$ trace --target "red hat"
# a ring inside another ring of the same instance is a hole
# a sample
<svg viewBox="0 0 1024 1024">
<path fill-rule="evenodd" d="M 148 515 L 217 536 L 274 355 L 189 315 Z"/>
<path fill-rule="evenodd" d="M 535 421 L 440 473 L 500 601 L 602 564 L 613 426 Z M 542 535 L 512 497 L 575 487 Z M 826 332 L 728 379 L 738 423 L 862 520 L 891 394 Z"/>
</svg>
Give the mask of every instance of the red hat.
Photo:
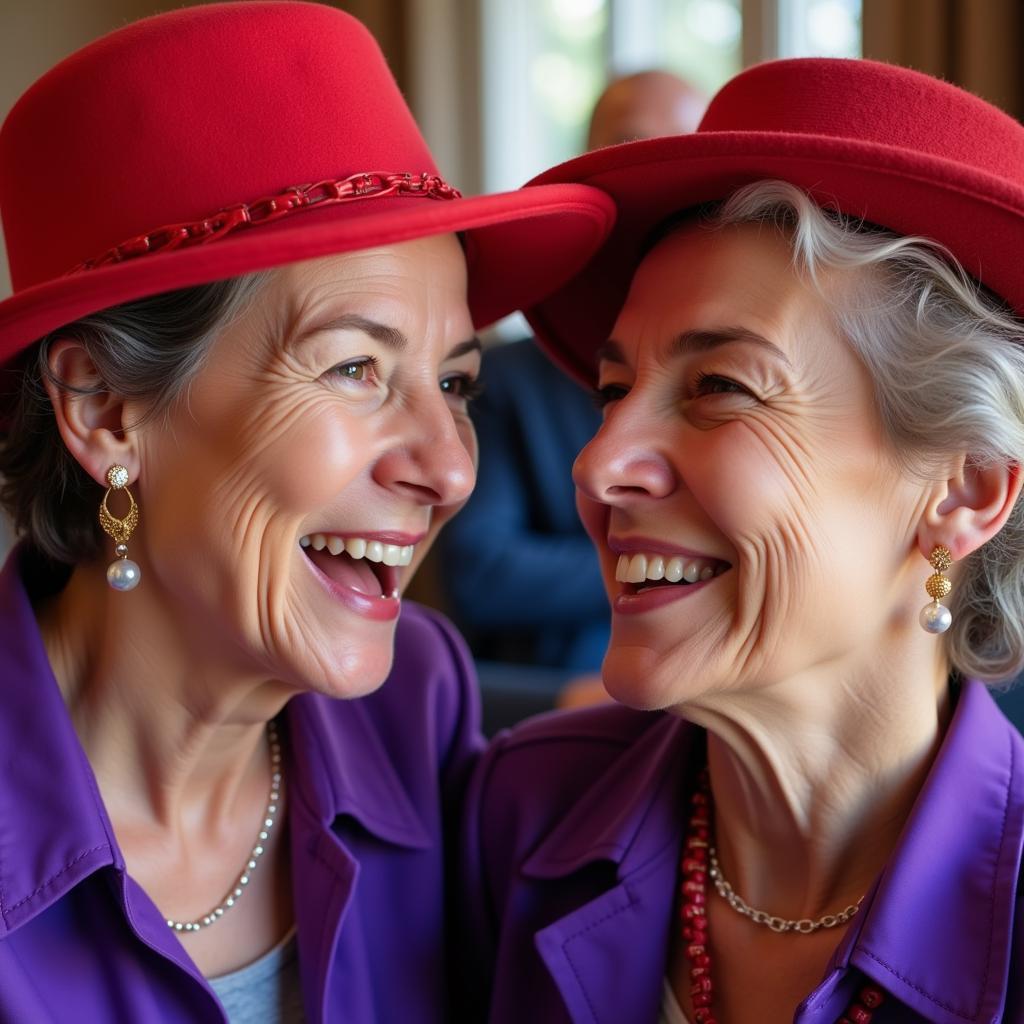
<svg viewBox="0 0 1024 1024">
<path fill-rule="evenodd" d="M 833 59 L 794 59 L 764 63 L 737 75 L 717 93 L 696 133 L 624 144 L 590 153 L 545 172 L 529 184 L 584 183 L 600 187 L 615 199 L 619 212 L 615 231 L 583 272 L 526 313 L 549 354 L 574 377 L 592 383 L 595 375 L 594 352 L 608 338 L 651 230 L 671 214 L 705 202 L 725 198 L 740 186 L 762 179 L 781 179 L 807 190 L 818 203 L 907 235 L 927 236 L 945 245 L 969 273 L 1004 298 L 1017 313 L 1024 313 L 1024 125 L 973 95 L 921 73 L 872 61 Z"/>
<path fill-rule="evenodd" d="M 613 204 L 603 193 L 585 186 L 559 184 L 528 191 L 465 199 L 443 181 L 373 37 L 359 22 L 334 8 L 301 2 L 234 2 L 190 8 L 144 20 L 106 36 L 68 58 L 34 84 L 14 107 L 0 132 L 0 201 L 14 294 L 0 305 L 0 363 L 48 332 L 79 317 L 128 300 L 300 260 L 465 230 L 471 307 L 479 325 L 536 300 L 580 267 L 606 235 L 614 218 Z"/>
</svg>

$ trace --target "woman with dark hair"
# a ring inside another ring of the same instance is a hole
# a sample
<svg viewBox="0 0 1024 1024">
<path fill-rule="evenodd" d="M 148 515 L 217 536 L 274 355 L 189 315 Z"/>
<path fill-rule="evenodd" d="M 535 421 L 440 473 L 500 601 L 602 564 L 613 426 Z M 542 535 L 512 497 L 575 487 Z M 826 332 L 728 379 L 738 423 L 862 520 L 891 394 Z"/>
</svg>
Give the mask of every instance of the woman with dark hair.
<svg viewBox="0 0 1024 1024">
<path fill-rule="evenodd" d="M 581 275 L 532 310 L 531 321 L 553 357 L 597 391 L 604 423 L 574 466 L 579 509 L 600 557 L 614 620 L 602 678 L 619 705 L 538 720 L 498 739 L 476 772 L 466 832 L 467 942 L 475 1019 L 680 1024 L 1024 1021 L 1024 742 L 995 705 L 986 685 L 1015 676 L 1024 664 L 1024 290 L 1019 251 L 1024 229 L 1024 127 L 973 96 L 913 71 L 863 61 L 795 60 L 756 66 L 723 87 L 695 135 L 617 146 L 558 167 L 537 181 L 589 183 L 607 189 L 620 207 L 616 232 Z"/>
<path fill-rule="evenodd" d="M 466 200 L 441 179 L 374 41 L 358 22 L 326 5 L 258 2 L 205 5 L 133 24 L 69 57 L 25 93 L 0 132 L 0 202 L 16 294 L 0 305 L 0 353 L 7 381 L 0 461 L 4 501 L 21 538 L 0 579 L 0 1020 L 16 1022 L 449 1021 L 444 939 L 448 923 L 447 840 L 478 745 L 475 685 L 461 643 L 442 619 L 401 603 L 410 572 L 474 485 L 475 444 L 466 409 L 480 361 L 474 327 L 537 297 L 579 267 L 608 229 L 612 203 L 596 190 L 572 185 Z"/>
</svg>

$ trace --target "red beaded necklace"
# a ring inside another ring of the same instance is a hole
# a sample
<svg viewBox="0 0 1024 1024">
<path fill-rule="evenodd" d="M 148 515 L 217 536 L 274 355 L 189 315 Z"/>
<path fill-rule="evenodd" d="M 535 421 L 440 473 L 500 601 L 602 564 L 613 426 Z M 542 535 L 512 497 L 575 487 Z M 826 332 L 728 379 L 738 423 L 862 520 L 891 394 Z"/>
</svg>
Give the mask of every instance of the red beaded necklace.
<svg viewBox="0 0 1024 1024">
<path fill-rule="evenodd" d="M 712 974 L 713 962 L 709 946 L 709 924 L 706 911 L 708 876 L 708 849 L 710 841 L 711 795 L 707 769 L 702 769 L 698 779 L 698 786 L 691 799 L 692 810 L 680 865 L 681 887 L 680 921 L 686 956 L 690 965 L 691 995 L 694 1008 L 694 1024 L 717 1024 L 713 1009 L 714 987 Z M 865 985 L 851 1001 L 836 1024 L 870 1024 L 875 1010 L 884 1000 L 884 992 L 871 985 Z"/>
</svg>

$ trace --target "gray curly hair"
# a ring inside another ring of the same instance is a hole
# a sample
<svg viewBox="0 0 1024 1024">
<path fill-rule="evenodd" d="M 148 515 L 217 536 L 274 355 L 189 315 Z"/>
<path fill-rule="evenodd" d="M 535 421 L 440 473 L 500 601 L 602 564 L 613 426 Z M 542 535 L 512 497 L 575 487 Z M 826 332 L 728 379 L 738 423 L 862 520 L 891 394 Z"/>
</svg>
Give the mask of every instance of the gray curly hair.
<svg viewBox="0 0 1024 1024">
<path fill-rule="evenodd" d="M 712 226 L 765 223 L 777 226 L 791 244 L 795 266 L 818 286 L 823 270 L 866 270 L 853 301 L 822 292 L 832 309 L 838 328 L 871 372 L 883 425 L 906 472 L 927 478 L 952 451 L 966 451 L 974 464 L 1024 463 L 1024 324 L 968 275 L 944 247 L 925 237 L 904 237 L 818 206 L 804 191 L 784 181 L 762 181 L 741 188 L 704 218 Z M 952 668 L 963 675 L 992 682 L 1018 675 L 1024 664 L 1024 503 L 1020 499 L 1000 533 L 963 561 L 951 602 L 954 623 L 943 638 Z"/>
</svg>

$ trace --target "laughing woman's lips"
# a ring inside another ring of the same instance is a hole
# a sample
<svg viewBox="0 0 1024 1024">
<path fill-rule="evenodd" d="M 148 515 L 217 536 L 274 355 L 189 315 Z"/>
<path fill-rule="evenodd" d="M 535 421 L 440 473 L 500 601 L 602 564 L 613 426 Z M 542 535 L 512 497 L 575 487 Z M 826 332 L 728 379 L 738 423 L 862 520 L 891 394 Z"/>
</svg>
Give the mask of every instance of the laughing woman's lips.
<svg viewBox="0 0 1024 1024">
<path fill-rule="evenodd" d="M 415 543 L 422 536 L 397 535 L 358 537 L 315 533 L 301 537 L 300 545 L 314 574 L 331 596 L 356 613 L 374 621 L 388 621 L 397 618 L 401 605 L 399 594 L 402 567 L 409 565 L 413 559 Z M 392 541 L 411 541 L 411 543 L 392 543 Z"/>
<path fill-rule="evenodd" d="M 727 561 L 710 556 L 676 551 L 660 542 L 650 542 L 641 547 L 635 542 L 610 541 L 610 547 L 618 556 L 615 577 L 621 588 L 613 601 L 614 612 L 622 614 L 637 614 L 656 609 L 702 590 L 731 567 Z"/>
</svg>

